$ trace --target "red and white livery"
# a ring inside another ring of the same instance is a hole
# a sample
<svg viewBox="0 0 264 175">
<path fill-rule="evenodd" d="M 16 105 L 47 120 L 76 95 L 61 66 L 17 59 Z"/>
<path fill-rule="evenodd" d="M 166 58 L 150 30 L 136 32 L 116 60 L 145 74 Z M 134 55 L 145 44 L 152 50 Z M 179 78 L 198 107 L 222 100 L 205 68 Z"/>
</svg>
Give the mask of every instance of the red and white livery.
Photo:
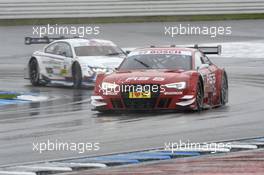
<svg viewBox="0 0 264 175">
<path fill-rule="evenodd" d="M 206 54 L 220 54 L 221 50 L 221 46 L 213 47 L 184 47 L 186 48 L 171 46 L 173 47 L 154 47 L 138 49 L 131 52 L 124 60 L 114 73 L 108 74 L 98 74 L 95 87 L 91 102 L 95 110 L 102 111 L 115 111 L 138 110 L 175 110 L 184 109 L 201 111 L 202 109 L 224 105 L 228 102 L 228 81 L 226 71 L 212 63 Z"/>
</svg>

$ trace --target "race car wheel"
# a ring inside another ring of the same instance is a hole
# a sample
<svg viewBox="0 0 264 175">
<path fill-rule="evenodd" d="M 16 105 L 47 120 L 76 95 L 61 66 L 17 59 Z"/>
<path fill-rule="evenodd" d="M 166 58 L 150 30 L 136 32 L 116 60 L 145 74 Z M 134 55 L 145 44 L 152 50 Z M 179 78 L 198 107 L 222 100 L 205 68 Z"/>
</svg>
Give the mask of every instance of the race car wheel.
<svg viewBox="0 0 264 175">
<path fill-rule="evenodd" d="M 39 67 L 38 63 L 36 59 L 31 59 L 31 61 L 29 63 L 29 75 L 31 83 L 34 86 L 38 86 L 40 85 L 40 81 L 39 77 L 40 77 L 39 71 Z"/>
<path fill-rule="evenodd" d="M 77 63 L 75 63 L 73 67 L 72 74 L 73 72 L 73 78 L 74 88 L 80 88 L 82 84 L 82 74 L 80 65 Z"/>
<path fill-rule="evenodd" d="M 223 107 L 228 101 L 228 81 L 226 76 L 225 73 L 222 77 L 221 89 L 220 93 L 221 92 L 220 98 L 220 102 Z"/>
<path fill-rule="evenodd" d="M 196 100 L 196 107 L 197 111 L 201 111 L 203 108 L 203 98 L 204 100 L 203 86 L 201 81 L 199 81 L 197 85 Z"/>
</svg>

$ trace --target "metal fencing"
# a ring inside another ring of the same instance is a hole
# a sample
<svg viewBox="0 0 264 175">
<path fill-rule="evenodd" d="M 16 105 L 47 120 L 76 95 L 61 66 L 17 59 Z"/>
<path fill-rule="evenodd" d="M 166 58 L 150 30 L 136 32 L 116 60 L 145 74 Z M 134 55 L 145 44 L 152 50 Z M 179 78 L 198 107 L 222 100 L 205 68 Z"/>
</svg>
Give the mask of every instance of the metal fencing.
<svg viewBox="0 0 264 175">
<path fill-rule="evenodd" d="M 0 19 L 8 19 L 51 18 L 96 17 L 115 17 L 138 16 L 149 16 L 172 15 L 196 15 L 221 14 L 264 13 L 264 0 L 97 0 L 99 1 L 93 0 L 0 0 Z"/>
</svg>

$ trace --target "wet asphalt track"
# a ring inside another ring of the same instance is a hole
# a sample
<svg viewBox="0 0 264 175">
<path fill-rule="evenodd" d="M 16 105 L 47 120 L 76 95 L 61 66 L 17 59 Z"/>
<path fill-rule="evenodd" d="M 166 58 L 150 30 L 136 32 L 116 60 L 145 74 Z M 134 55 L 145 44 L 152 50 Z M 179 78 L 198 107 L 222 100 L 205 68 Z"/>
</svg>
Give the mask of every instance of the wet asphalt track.
<svg viewBox="0 0 264 175">
<path fill-rule="evenodd" d="M 170 23 L 126 24 L 112 24 L 100 25 L 102 30 L 100 38 L 111 39 L 123 47 L 132 47 L 153 44 L 178 44 L 236 42 L 235 41 L 250 43 L 258 42 L 260 47 L 260 54 L 254 57 L 254 46 L 249 54 L 233 57 L 227 56 L 215 57 L 211 58 L 215 63 L 226 68 L 229 75 L 230 95 L 228 106 L 211 110 L 207 110 L 200 113 L 178 113 L 156 114 L 146 113 L 115 115 L 99 115 L 91 110 L 89 100 L 92 90 L 75 90 L 70 88 L 46 87 L 32 87 L 29 82 L 23 79 L 23 67 L 31 52 L 42 47 L 41 45 L 29 46 L 23 45 L 23 37 L 31 34 L 33 29 L 29 26 L 13 27 L 0 27 L 0 90 L 35 92 L 49 96 L 50 100 L 45 102 L 11 106 L 0 107 L 0 165 L 55 159 L 129 151 L 163 146 L 164 142 L 186 140 L 193 142 L 214 141 L 260 136 L 264 136 L 264 92 L 264 58 L 261 54 L 261 45 L 264 45 L 263 20 L 256 21 L 236 21 L 214 22 L 205 22 L 204 25 L 219 25 L 232 26 L 233 33 L 231 37 L 218 37 L 213 39 L 208 36 L 181 36 L 172 39 L 163 35 L 164 25 L 175 24 Z M 32 151 L 32 142 L 48 141 L 47 139 L 53 141 L 57 139 L 64 142 L 100 142 L 100 151 L 93 151 L 80 154 L 72 151 L 64 152 L 60 151 L 46 152 L 41 154 Z M 239 47 L 225 48 L 232 53 L 236 48 L 239 53 L 248 48 Z M 202 25 L 203 23 L 196 22 L 192 25 Z"/>
</svg>

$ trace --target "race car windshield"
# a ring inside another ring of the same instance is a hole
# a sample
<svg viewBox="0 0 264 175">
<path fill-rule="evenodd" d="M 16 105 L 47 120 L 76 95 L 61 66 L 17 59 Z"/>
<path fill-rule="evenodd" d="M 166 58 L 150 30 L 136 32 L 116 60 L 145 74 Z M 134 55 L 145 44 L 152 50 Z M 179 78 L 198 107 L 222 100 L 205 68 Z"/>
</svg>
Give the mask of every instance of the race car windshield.
<svg viewBox="0 0 264 175">
<path fill-rule="evenodd" d="M 170 54 L 147 54 L 145 55 L 136 55 L 130 56 L 126 59 L 125 59 L 123 63 L 120 67 L 120 70 L 135 69 L 179 69 L 190 70 L 192 66 L 191 62 L 192 58 L 192 57 L 188 55 Z"/>
<path fill-rule="evenodd" d="M 76 56 L 105 56 L 118 55 L 122 55 L 124 54 L 120 48 L 111 46 L 79 46 L 74 48 Z"/>
</svg>

